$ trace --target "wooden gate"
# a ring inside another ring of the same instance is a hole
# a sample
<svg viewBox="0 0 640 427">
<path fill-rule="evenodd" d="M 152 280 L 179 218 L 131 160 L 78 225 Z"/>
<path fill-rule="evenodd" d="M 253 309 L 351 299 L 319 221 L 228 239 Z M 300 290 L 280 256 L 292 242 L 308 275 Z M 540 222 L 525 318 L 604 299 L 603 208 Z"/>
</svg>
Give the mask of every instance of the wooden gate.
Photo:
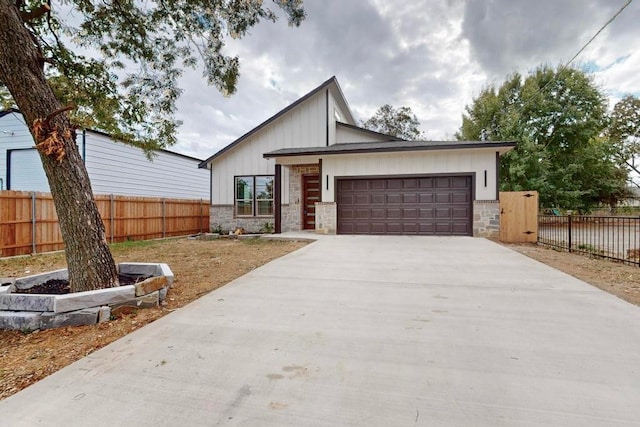
<svg viewBox="0 0 640 427">
<path fill-rule="evenodd" d="M 537 242 L 538 232 L 538 222 L 537 218 L 538 210 L 538 193 L 535 191 L 526 191 L 522 192 L 500 192 L 499 196 L 500 204 L 500 241 L 507 243 L 533 243 Z"/>
</svg>

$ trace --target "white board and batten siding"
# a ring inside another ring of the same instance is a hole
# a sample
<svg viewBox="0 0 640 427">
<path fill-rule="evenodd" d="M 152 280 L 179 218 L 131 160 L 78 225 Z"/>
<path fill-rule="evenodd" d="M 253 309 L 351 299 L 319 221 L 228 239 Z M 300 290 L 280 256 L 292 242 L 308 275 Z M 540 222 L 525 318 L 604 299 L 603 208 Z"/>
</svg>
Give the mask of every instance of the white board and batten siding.
<svg viewBox="0 0 640 427">
<path fill-rule="evenodd" d="M 275 160 L 263 158 L 264 153 L 284 148 L 311 147 L 327 146 L 327 116 L 329 120 L 329 144 L 335 144 L 335 116 L 334 111 L 338 110 L 343 115 L 342 111 L 330 90 L 329 93 L 329 114 L 327 114 L 327 96 L 325 91 L 321 91 L 267 125 L 212 161 L 212 205 L 234 205 L 234 176 L 251 175 L 275 175 Z M 287 189 L 289 184 L 288 168 L 283 168 L 282 181 L 283 189 Z M 282 191 L 282 203 L 289 203 L 288 196 L 288 191 Z"/>
<path fill-rule="evenodd" d="M 385 135 L 377 134 L 356 129 L 349 128 L 344 126 L 336 126 L 336 143 L 348 143 L 369 142 L 373 142 L 388 141 L 389 137 Z"/>
<path fill-rule="evenodd" d="M 335 202 L 334 177 L 341 177 L 408 175 L 424 175 L 426 170 L 430 174 L 444 174 L 475 173 L 475 200 L 496 200 L 496 157 L 494 149 L 470 149 L 468 150 L 417 151 L 409 152 L 361 154 L 355 156 L 346 154 L 325 156 L 323 160 L 323 175 L 328 176 L 328 189 L 325 184 L 322 188 L 322 202 Z M 487 171 L 487 183 L 485 187 L 484 175 Z"/>
<path fill-rule="evenodd" d="M 84 152 L 85 164 L 87 168 L 94 193 L 99 194 L 114 194 L 135 196 L 186 199 L 209 199 L 209 172 L 197 167 L 200 160 L 165 151 L 157 151 L 150 162 L 141 149 L 122 143 L 114 141 L 104 134 L 87 131 Z M 78 134 L 79 144 L 82 135 Z"/>
<path fill-rule="evenodd" d="M 33 150 L 34 144 L 33 140 L 22 115 L 14 112 L 8 112 L 0 117 L 0 190 L 8 190 L 8 173 L 9 157 L 19 150 Z M 37 191 L 37 189 L 28 189 L 31 191 Z M 40 171 L 44 175 L 44 172 Z"/>
<path fill-rule="evenodd" d="M 209 171 L 197 168 L 200 160 L 167 151 L 158 151 L 152 162 L 148 160 L 142 150 L 116 141 L 101 133 L 86 130 L 83 142 L 83 133 L 80 129 L 77 133 L 77 142 L 78 148 L 85 161 L 94 194 L 106 194 L 185 199 L 209 199 Z M 37 152 L 34 148 L 34 142 L 22 115 L 14 111 L 0 117 L 0 190 L 34 191 L 49 192 L 49 187 Z"/>
</svg>

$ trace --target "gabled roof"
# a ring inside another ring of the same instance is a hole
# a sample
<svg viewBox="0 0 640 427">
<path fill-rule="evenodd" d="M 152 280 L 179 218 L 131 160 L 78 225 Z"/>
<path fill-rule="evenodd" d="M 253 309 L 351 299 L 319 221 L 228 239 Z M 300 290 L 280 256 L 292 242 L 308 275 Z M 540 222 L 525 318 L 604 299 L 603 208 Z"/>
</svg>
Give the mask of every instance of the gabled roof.
<svg viewBox="0 0 640 427">
<path fill-rule="evenodd" d="M 384 137 L 388 141 L 405 141 L 404 139 L 395 136 L 374 131 L 357 126 L 337 121 L 336 124 L 338 126 L 344 127 L 348 129 L 359 131 L 365 133 L 371 134 L 371 135 Z"/>
<path fill-rule="evenodd" d="M 20 113 L 20 111 L 14 108 L 12 108 L 5 110 L 1 110 L 0 113 L 0 118 L 6 115 L 13 113 Z"/>
<path fill-rule="evenodd" d="M 355 124 L 355 120 L 352 114 L 341 89 L 335 76 L 333 76 L 322 84 L 303 96 L 257 126 L 199 164 L 199 168 L 206 168 L 210 162 L 233 148 L 281 117 L 321 91 L 327 88 L 334 89 L 337 95 L 337 100 L 345 112 L 349 121 Z"/>
<path fill-rule="evenodd" d="M 202 159 L 187 155 L 179 153 L 165 149 L 156 149 L 152 151 L 162 152 L 198 162 L 202 162 Z M 107 137 L 118 143 L 129 145 L 112 137 L 110 134 L 101 131 L 90 129 L 81 129 L 95 134 Z M 21 111 L 14 108 L 9 109 L 0 111 L 0 119 L 4 116 L 12 113 L 16 113 L 22 115 Z M 135 144 L 130 146 L 135 147 Z"/>
<path fill-rule="evenodd" d="M 514 141 L 392 141 L 386 142 L 344 143 L 318 147 L 284 148 L 266 153 L 262 157 L 269 158 L 308 155 L 349 154 L 412 151 L 439 150 L 464 149 L 475 148 L 505 148 L 509 149 L 515 147 L 517 143 Z"/>
</svg>

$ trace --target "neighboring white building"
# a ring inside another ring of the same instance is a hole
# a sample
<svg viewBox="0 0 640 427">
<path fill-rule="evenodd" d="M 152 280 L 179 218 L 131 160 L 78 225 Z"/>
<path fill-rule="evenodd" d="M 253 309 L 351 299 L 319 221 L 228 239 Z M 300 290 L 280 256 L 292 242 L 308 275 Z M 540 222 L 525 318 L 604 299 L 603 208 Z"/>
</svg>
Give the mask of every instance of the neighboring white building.
<svg viewBox="0 0 640 427">
<path fill-rule="evenodd" d="M 272 224 L 276 232 L 310 229 L 322 233 L 355 234 L 461 235 L 495 235 L 499 230 L 498 180 L 500 156 L 513 148 L 516 142 L 476 141 L 406 141 L 358 127 L 335 77 L 333 77 L 201 163 L 199 167 L 211 170 L 211 228 L 229 230 L 239 226 L 253 232 Z"/>
<path fill-rule="evenodd" d="M 156 197 L 186 199 L 209 199 L 209 173 L 197 167 L 202 160 L 165 150 L 158 150 L 149 162 L 142 149 L 111 139 L 107 134 L 89 130 L 77 130 L 77 145 L 88 172 L 94 194 L 109 194 L 148 197 Z M 34 191 L 49 192 L 49 186 L 31 135 L 20 112 L 13 110 L 0 111 L 0 190 Z"/>
</svg>

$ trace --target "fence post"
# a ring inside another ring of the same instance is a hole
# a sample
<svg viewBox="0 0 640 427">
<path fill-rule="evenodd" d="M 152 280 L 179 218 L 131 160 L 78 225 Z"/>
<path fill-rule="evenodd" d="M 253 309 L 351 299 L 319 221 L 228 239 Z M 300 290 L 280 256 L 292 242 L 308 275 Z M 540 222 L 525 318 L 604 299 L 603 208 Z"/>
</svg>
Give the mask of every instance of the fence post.
<svg viewBox="0 0 640 427">
<path fill-rule="evenodd" d="M 166 236 L 166 211 L 165 198 L 162 198 L 162 237 L 165 238 Z"/>
<path fill-rule="evenodd" d="M 200 201 L 199 210 L 200 210 L 199 223 L 199 232 L 202 233 L 203 227 L 203 200 L 201 197 Z"/>
<path fill-rule="evenodd" d="M 571 254 L 572 250 L 572 214 L 568 214 L 568 241 L 569 251 Z"/>
<path fill-rule="evenodd" d="M 114 218 L 115 214 L 114 199 L 114 195 L 110 193 L 110 243 L 113 243 L 114 239 L 115 225 L 115 220 Z"/>
<path fill-rule="evenodd" d="M 32 230 L 32 252 L 33 254 L 37 253 L 36 232 L 36 194 L 35 192 L 31 192 L 31 208 Z"/>
</svg>

